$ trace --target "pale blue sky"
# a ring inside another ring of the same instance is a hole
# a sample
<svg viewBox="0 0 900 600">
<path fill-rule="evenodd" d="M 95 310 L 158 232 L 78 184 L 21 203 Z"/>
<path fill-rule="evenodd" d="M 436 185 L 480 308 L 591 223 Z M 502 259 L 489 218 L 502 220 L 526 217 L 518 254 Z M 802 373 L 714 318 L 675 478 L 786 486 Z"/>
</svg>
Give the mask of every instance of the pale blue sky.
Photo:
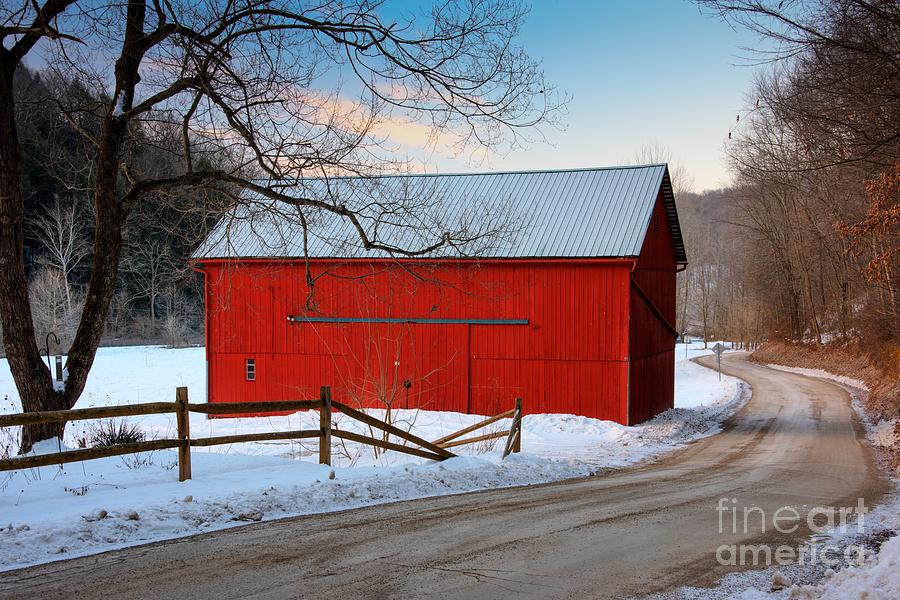
<svg viewBox="0 0 900 600">
<path fill-rule="evenodd" d="M 572 168 L 617 164 L 630 161 L 642 146 L 656 144 L 667 148 L 694 178 L 696 191 L 724 186 L 730 181 L 722 148 L 750 89 L 754 70 L 747 66 L 743 47 L 752 46 L 758 41 L 746 31 L 735 31 L 721 21 L 699 11 L 695 4 L 679 0 L 592 1 L 586 0 L 535 0 L 520 40 L 532 56 L 542 61 L 547 79 L 571 95 L 565 131 L 549 131 L 554 146 L 538 145 L 475 165 L 463 158 L 431 157 L 436 168 L 443 172 L 494 169 Z"/>
</svg>

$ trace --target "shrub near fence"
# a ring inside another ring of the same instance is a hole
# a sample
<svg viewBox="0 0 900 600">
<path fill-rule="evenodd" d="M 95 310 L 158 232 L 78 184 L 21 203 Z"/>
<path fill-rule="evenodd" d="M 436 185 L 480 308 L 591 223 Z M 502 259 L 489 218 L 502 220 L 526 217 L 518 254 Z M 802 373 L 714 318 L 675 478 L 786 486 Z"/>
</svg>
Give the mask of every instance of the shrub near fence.
<svg viewBox="0 0 900 600">
<path fill-rule="evenodd" d="M 516 408 L 431 442 L 332 399 L 330 387 L 322 387 L 319 400 L 192 404 L 188 401 L 188 388 L 178 387 L 175 402 L 162 402 L 117 406 L 0 415 L 0 427 L 11 427 L 46 423 L 170 413 L 176 414 L 178 438 L 144 441 L 30 456 L 0 459 L 0 471 L 24 469 L 166 449 L 178 448 L 179 482 L 191 479 L 191 448 L 246 442 L 319 438 L 319 463 L 331 465 L 331 438 L 335 437 L 437 461 L 457 456 L 446 448 L 507 436 L 503 457 L 521 450 L 521 399 L 516 399 Z M 320 414 L 320 429 L 283 431 L 196 438 L 190 436 L 190 413 L 225 415 L 291 411 L 318 410 Z M 335 428 L 332 424 L 332 415 L 335 410 L 367 425 L 379 429 L 415 445 L 411 446 L 391 442 Z M 513 420 L 509 430 L 463 439 L 457 438 L 510 416 Z"/>
</svg>

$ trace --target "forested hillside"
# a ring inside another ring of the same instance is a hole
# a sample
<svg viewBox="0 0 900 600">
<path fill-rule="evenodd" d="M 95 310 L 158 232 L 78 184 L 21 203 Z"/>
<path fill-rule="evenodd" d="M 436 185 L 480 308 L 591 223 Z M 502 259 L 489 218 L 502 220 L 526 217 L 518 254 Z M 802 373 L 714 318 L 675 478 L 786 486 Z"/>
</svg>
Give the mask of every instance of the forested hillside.
<svg viewBox="0 0 900 600">
<path fill-rule="evenodd" d="M 749 28 L 771 43 L 770 50 L 752 55 L 763 64 L 754 89 L 748 91 L 747 108 L 736 115 L 725 148 L 734 178 L 732 189 L 680 197 L 679 208 L 691 263 L 681 280 L 679 319 L 683 327 L 701 335 L 754 342 L 771 339 L 799 342 L 857 344 L 887 367 L 898 361 L 898 262 L 900 258 L 900 11 L 896 3 L 844 1 L 804 3 L 709 1 L 699 2 L 730 22 Z"/>
<path fill-rule="evenodd" d="M 76 126 L 89 135 L 96 133 L 99 123 L 86 112 L 75 122 L 63 115 L 68 106 L 102 105 L 110 99 L 95 97 L 75 81 L 62 80 L 50 73 L 21 68 L 16 73 L 17 120 L 23 157 L 26 222 L 25 255 L 36 334 L 43 349 L 48 333 L 57 334 L 64 349 L 70 344 L 76 330 L 84 292 L 90 273 L 94 221 L 89 192 L 92 178 L 91 149 Z M 202 280 L 189 267 L 187 257 L 220 213 L 225 199 L 197 191 L 182 194 L 161 194 L 136 206 L 124 227 L 125 248 L 119 280 L 107 323 L 106 344 L 160 342 L 175 346 L 202 340 Z M 180 172 L 165 137 L 156 132 L 138 133 L 133 159 L 160 177 Z"/>
</svg>

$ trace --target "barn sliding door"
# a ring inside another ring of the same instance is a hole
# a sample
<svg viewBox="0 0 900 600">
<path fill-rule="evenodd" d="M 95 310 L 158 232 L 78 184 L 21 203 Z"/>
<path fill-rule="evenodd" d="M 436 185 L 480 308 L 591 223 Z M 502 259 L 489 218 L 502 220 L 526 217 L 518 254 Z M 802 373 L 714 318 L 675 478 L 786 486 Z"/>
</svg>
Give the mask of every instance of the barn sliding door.
<svg viewBox="0 0 900 600">
<path fill-rule="evenodd" d="M 349 346 L 340 378 L 344 383 L 345 393 L 355 404 L 382 409 L 388 401 L 394 408 L 420 408 L 430 410 L 450 410 L 463 412 L 467 409 L 468 391 L 468 341 L 467 324 L 382 323 L 359 323 L 348 327 L 353 331 L 345 337 Z"/>
</svg>

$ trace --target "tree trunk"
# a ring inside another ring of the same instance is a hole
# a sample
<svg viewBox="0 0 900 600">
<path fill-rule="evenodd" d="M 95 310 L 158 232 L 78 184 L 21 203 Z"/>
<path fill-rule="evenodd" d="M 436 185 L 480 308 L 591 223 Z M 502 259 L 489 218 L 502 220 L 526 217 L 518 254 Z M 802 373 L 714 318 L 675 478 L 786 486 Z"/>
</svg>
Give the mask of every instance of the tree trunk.
<svg viewBox="0 0 900 600">
<path fill-rule="evenodd" d="M 98 346 L 104 332 L 107 317 L 116 286 L 121 250 L 123 245 L 122 232 L 124 214 L 117 200 L 117 187 L 119 164 L 119 154 L 125 131 L 125 125 L 116 121 L 114 117 L 106 117 L 101 130 L 96 157 L 96 177 L 94 188 L 95 234 L 91 275 L 77 332 L 70 348 L 66 365 L 68 373 L 65 390 L 65 398 L 70 407 L 74 405 L 82 392 Z"/>
<path fill-rule="evenodd" d="M 3 329 L 3 341 L 6 354 L 24 410 L 29 411 L 51 409 L 64 407 L 63 396 L 53 390 L 50 374 L 42 360 L 37 346 L 30 305 L 23 255 L 24 202 L 22 184 L 22 165 L 16 126 L 13 84 L 14 65 L 10 65 L 7 59 L 0 62 L 0 159 L 0 290 L 0 319 Z M 61 436 L 63 424 L 54 425 L 23 427 L 20 451 L 27 452 L 35 441 Z"/>
<path fill-rule="evenodd" d="M 13 75 L 21 57 L 0 46 L 0 291 L 0 321 L 3 327 L 3 342 L 24 411 L 71 409 L 82 393 L 102 335 L 116 284 L 122 243 L 123 210 L 118 201 L 119 158 L 129 122 L 111 109 L 102 122 L 94 158 L 95 176 L 93 190 L 95 233 L 91 276 L 78 328 L 66 362 L 66 385 L 62 392 L 54 391 L 49 371 L 44 365 L 37 346 L 29 301 L 23 256 L 24 204 L 21 154 L 16 129 Z M 139 80 L 138 69 L 146 47 L 142 44 L 146 1 L 135 0 L 128 4 L 122 54 L 116 63 L 116 101 L 123 112 L 131 108 L 136 84 Z M 35 442 L 61 436 L 65 423 L 46 426 L 23 426 L 20 452 L 27 452 Z M 48 21 L 70 4 L 72 0 L 61 0 L 43 11 Z M 29 39 L 22 48 L 26 52 L 40 36 Z"/>
<path fill-rule="evenodd" d="M 66 308 L 68 313 L 71 314 L 72 310 L 72 305 L 71 288 L 68 277 L 68 275 L 64 270 L 64 287 L 66 302 Z"/>
<path fill-rule="evenodd" d="M 13 67 L 3 62 L 0 77 L 0 287 L 4 292 L 0 297 L 0 318 L 3 328 L 3 342 L 24 411 L 71 409 L 82 392 L 101 337 L 116 284 L 122 242 L 121 231 L 123 215 L 117 200 L 118 158 L 126 126 L 112 117 L 105 118 L 99 138 L 94 189 L 95 219 L 95 237 L 92 270 L 79 326 L 69 352 L 66 368 L 68 376 L 63 393 L 54 391 L 49 371 L 42 361 L 35 337 L 23 259 L 24 204 L 22 186 L 22 167 L 16 127 L 13 88 Z M 65 424 L 23 426 L 20 452 L 28 452 L 35 442 L 62 436 Z"/>
</svg>

